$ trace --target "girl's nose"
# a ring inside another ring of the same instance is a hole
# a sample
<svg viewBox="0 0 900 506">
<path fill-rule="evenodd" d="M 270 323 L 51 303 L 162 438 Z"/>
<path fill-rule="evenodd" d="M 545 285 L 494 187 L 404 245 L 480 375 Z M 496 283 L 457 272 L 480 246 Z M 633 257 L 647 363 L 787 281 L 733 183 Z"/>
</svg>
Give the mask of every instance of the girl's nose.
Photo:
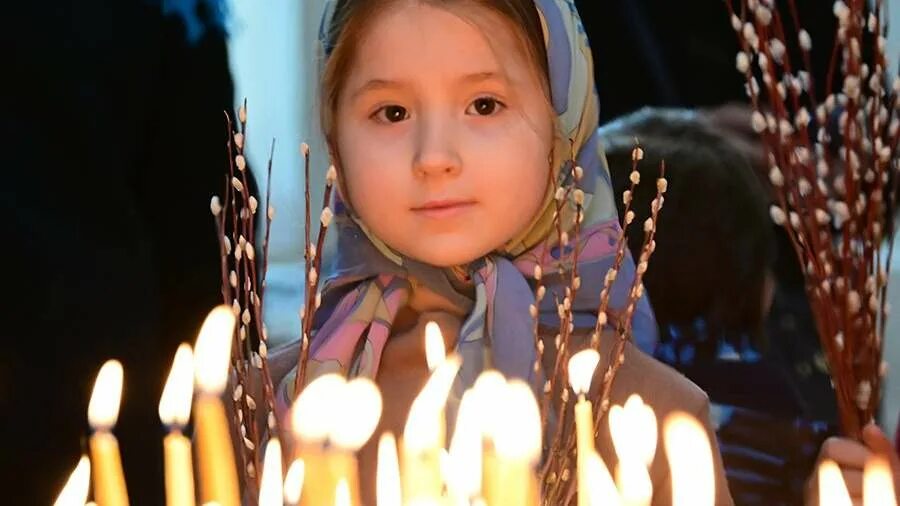
<svg viewBox="0 0 900 506">
<path fill-rule="evenodd" d="M 425 118 L 419 121 L 413 165 L 414 175 L 421 177 L 429 177 L 458 174 L 461 170 L 461 158 L 458 151 L 453 127 L 449 119 L 437 117 Z"/>
</svg>

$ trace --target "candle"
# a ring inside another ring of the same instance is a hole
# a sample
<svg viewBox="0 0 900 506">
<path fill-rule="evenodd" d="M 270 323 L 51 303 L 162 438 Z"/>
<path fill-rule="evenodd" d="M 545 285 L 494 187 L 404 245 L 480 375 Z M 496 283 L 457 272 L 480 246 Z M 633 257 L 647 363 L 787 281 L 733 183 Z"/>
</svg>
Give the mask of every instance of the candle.
<svg viewBox="0 0 900 506">
<path fill-rule="evenodd" d="M 230 307 L 218 306 L 209 313 L 200 330 L 195 349 L 195 378 L 199 393 L 194 408 L 195 429 L 199 464 L 200 494 L 202 503 L 217 502 L 221 506 L 239 506 L 239 494 L 236 467 L 224 406 L 220 398 L 227 384 L 235 317 Z"/>
<path fill-rule="evenodd" d="M 291 414 L 291 424 L 297 444 L 295 457 L 304 460 L 304 487 L 301 499 L 301 504 L 312 506 L 333 504 L 336 484 L 336 479 L 331 461 L 334 455 L 333 449 L 325 449 L 328 441 L 337 412 L 335 399 L 339 399 L 347 380 L 340 374 L 331 373 L 321 375 L 308 384 L 302 391 L 295 402 Z"/>
<path fill-rule="evenodd" d="M 54 503 L 54 506 L 84 506 L 88 495 L 90 484 L 90 459 L 84 454 L 80 459 Z"/>
<path fill-rule="evenodd" d="M 195 495 L 190 441 L 182 432 L 189 419 L 193 393 L 193 354 L 189 344 L 182 344 L 177 350 L 170 373 L 164 388 L 159 405 L 159 415 L 162 423 L 170 429 L 164 440 L 164 449 L 166 504 L 170 506 L 193 506 L 195 502 Z"/>
<path fill-rule="evenodd" d="M 864 502 L 864 506 L 897 506 L 892 473 L 890 467 L 889 461 L 880 455 L 872 455 L 865 464 L 864 473 L 863 498 Z"/>
<path fill-rule="evenodd" d="M 587 400 L 586 395 L 590 388 L 592 378 L 600 357 L 598 351 L 591 349 L 585 349 L 573 355 L 569 360 L 568 369 L 570 384 L 577 397 L 575 408 L 576 436 L 577 447 L 576 460 L 576 470 L 579 506 L 587 506 L 589 499 L 587 469 L 586 465 L 588 457 L 595 451 L 593 418 L 591 401 Z"/>
<path fill-rule="evenodd" d="M 273 437 L 267 444 L 264 457 L 264 461 L 260 485 L 259 501 L 258 506 L 283 506 L 284 493 L 284 489 L 282 477 L 282 455 L 281 446 L 279 440 Z"/>
<path fill-rule="evenodd" d="M 368 378 L 358 377 L 346 383 L 337 398 L 333 400 L 336 411 L 329 436 L 330 441 L 335 449 L 331 462 L 334 476 L 339 480 L 346 480 L 351 504 L 360 505 L 358 467 L 355 454 L 369 439 L 378 425 L 382 410 L 382 397 L 376 384 Z"/>
<path fill-rule="evenodd" d="M 530 386 L 519 380 L 511 380 L 507 384 L 502 397 L 497 400 L 496 409 L 492 416 L 496 417 L 497 423 L 493 425 L 493 432 L 489 436 L 493 442 L 496 455 L 496 463 L 493 471 L 496 475 L 497 482 L 504 485 L 487 489 L 485 498 L 488 505 L 495 506 L 526 506 L 539 504 L 539 491 L 535 467 L 540 459 L 542 443 L 540 409 Z"/>
<path fill-rule="evenodd" d="M 482 443 L 482 465 L 481 496 L 486 497 L 493 495 L 495 490 L 503 489 L 504 485 L 499 479 L 497 471 L 497 460 L 494 442 L 490 437 L 503 429 L 501 420 L 493 415 L 497 408 L 499 400 L 503 398 L 507 384 L 503 375 L 495 370 L 486 370 L 479 375 L 472 389 L 473 400 L 476 406 L 475 411 L 479 412 L 479 422 L 482 432 L 480 436 Z"/>
<path fill-rule="evenodd" d="M 446 360 L 446 347 L 440 328 L 436 322 L 431 321 L 426 324 L 425 331 L 425 343 L 426 361 L 429 371 L 432 372 L 442 363 Z"/>
<path fill-rule="evenodd" d="M 481 425 L 477 393 L 473 388 L 464 393 L 460 403 L 457 415 L 455 428 L 449 449 L 445 474 L 445 479 L 449 493 L 456 502 L 462 504 L 467 504 L 479 496 L 482 486 L 483 432 Z"/>
<path fill-rule="evenodd" d="M 402 492 L 396 443 L 394 435 L 389 432 L 384 432 L 379 441 L 376 480 L 376 506 L 402 506 Z"/>
<path fill-rule="evenodd" d="M 347 480 L 342 478 L 338 482 L 335 490 L 335 494 L 334 506 L 351 506 L 351 496 Z"/>
<path fill-rule="evenodd" d="M 624 406 L 615 405 L 609 410 L 609 427 L 619 463 L 617 470 L 617 477 L 622 503 L 629 506 L 648 506 L 652 499 L 652 484 L 647 468 L 652 462 L 655 455 L 658 429 L 655 416 L 651 408 L 645 405 L 639 395 L 631 395 Z"/>
<path fill-rule="evenodd" d="M 111 431 L 117 420 L 122 392 L 123 370 L 121 363 L 115 360 L 110 360 L 103 365 L 97 377 L 89 405 L 88 412 L 89 423 L 94 432 L 90 438 L 89 443 L 93 468 L 94 496 L 99 506 L 120 506 L 129 504 L 122 466 L 118 443 Z"/>
<path fill-rule="evenodd" d="M 820 463 L 818 470 L 818 486 L 819 502 L 820 506 L 852 506 L 852 502 L 843 479 L 842 473 L 839 467 L 834 461 L 827 459 Z"/>
<path fill-rule="evenodd" d="M 303 489 L 305 474 L 305 465 L 303 459 L 295 459 L 289 467 L 284 480 L 284 501 L 286 506 L 295 506 L 299 504 Z"/>
<path fill-rule="evenodd" d="M 436 368 L 421 391 L 412 403 L 404 429 L 402 445 L 401 473 L 404 499 L 404 503 L 435 500 L 441 496 L 443 485 L 440 462 L 446 431 L 442 415 L 445 403 L 462 362 L 458 355 L 451 355 Z"/>
<path fill-rule="evenodd" d="M 615 483 L 606 465 L 598 453 L 595 451 L 588 455 L 586 462 L 586 473 L 588 481 L 588 494 L 590 506 L 620 506 L 621 503 Z"/>
<path fill-rule="evenodd" d="M 673 412 L 664 421 L 664 438 L 665 450 L 671 472 L 673 502 L 673 506 L 711 506 L 715 504 L 715 490 L 714 469 L 711 445 L 705 429 L 694 417 L 682 412 Z"/>
</svg>

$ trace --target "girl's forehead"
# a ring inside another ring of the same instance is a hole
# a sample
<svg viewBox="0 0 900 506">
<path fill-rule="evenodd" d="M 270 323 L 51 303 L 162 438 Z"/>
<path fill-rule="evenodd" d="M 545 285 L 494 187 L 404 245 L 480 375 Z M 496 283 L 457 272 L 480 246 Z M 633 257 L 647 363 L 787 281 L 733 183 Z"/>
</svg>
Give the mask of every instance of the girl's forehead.
<svg viewBox="0 0 900 506">
<path fill-rule="evenodd" d="M 510 23 L 506 22 L 493 12 L 483 7 L 472 6 L 453 10 L 418 2 L 400 2 L 396 6 L 381 13 L 371 21 L 357 47 L 353 71 L 359 79 L 370 79 L 376 76 L 396 79 L 413 76 L 437 78 L 454 77 L 461 78 L 488 73 L 505 74 L 514 79 L 516 67 L 528 66 L 525 50 Z"/>
</svg>

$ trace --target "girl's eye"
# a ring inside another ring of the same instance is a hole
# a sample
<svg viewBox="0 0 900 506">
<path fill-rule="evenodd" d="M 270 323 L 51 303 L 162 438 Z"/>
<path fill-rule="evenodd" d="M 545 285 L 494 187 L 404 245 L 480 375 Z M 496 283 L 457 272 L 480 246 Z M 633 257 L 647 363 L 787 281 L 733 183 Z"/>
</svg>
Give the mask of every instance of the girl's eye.
<svg viewBox="0 0 900 506">
<path fill-rule="evenodd" d="M 380 108 L 374 116 L 383 121 L 390 123 L 397 123 L 408 119 L 409 114 L 406 108 L 396 105 L 391 105 Z"/>
<path fill-rule="evenodd" d="M 467 111 L 467 114 L 474 114 L 482 116 L 489 116 L 498 112 L 504 105 L 496 99 L 489 97 L 482 97 L 477 99 L 472 103 Z"/>
</svg>

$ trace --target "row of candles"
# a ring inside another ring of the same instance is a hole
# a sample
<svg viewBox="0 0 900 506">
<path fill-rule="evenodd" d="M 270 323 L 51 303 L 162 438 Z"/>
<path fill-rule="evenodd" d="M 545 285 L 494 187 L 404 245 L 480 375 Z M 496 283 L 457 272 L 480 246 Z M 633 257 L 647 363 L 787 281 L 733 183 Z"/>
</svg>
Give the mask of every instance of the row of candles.
<svg viewBox="0 0 900 506">
<path fill-rule="evenodd" d="M 517 506 L 541 504 L 537 471 L 543 440 L 539 408 L 530 385 L 517 380 L 508 380 L 496 371 L 485 371 L 461 399 L 451 440 L 447 446 L 445 404 L 462 361 L 456 354 L 446 355 L 438 326 L 428 324 L 425 339 L 430 378 L 412 404 L 400 442 L 390 432 L 379 436 L 375 493 L 378 506 Z M 235 506 L 241 503 L 237 470 L 222 396 L 228 382 L 231 344 L 236 321 L 230 307 L 220 305 L 209 314 L 199 334 L 194 353 L 186 343 L 178 349 L 159 404 L 159 415 L 169 434 L 163 439 L 167 506 L 195 506 L 197 499 L 204 505 Z M 360 502 L 356 452 L 372 437 L 381 416 L 383 398 L 372 380 L 326 373 L 309 384 L 296 401 L 290 417 L 296 450 L 286 460 L 279 439 L 272 437 L 266 444 L 259 496 L 259 505 L 359 506 Z M 575 412 L 577 443 L 576 474 L 579 506 L 650 506 L 654 490 L 648 470 L 657 452 L 658 423 L 653 410 L 636 395 L 609 410 L 609 426 L 618 461 L 614 478 L 595 448 L 592 406 L 587 394 L 600 357 L 593 349 L 575 353 L 568 362 L 571 385 L 577 397 Z M 123 506 L 129 504 L 117 441 L 112 431 L 117 418 L 124 374 L 120 363 L 112 359 L 100 369 L 89 404 L 90 456 L 82 456 L 56 501 L 57 506 L 85 506 L 92 486 L 96 506 Z M 686 413 L 675 413 L 663 420 L 663 444 L 672 474 L 673 506 L 712 506 L 716 499 L 711 445 L 702 424 Z M 864 470 L 865 506 L 896 506 L 891 470 L 884 459 L 872 458 Z M 818 475 L 821 506 L 852 505 L 838 465 L 828 461 L 821 463 Z M 193 408 L 195 434 L 193 442 L 183 434 Z M 193 456 L 197 457 L 199 495 L 195 489 Z"/>
</svg>

